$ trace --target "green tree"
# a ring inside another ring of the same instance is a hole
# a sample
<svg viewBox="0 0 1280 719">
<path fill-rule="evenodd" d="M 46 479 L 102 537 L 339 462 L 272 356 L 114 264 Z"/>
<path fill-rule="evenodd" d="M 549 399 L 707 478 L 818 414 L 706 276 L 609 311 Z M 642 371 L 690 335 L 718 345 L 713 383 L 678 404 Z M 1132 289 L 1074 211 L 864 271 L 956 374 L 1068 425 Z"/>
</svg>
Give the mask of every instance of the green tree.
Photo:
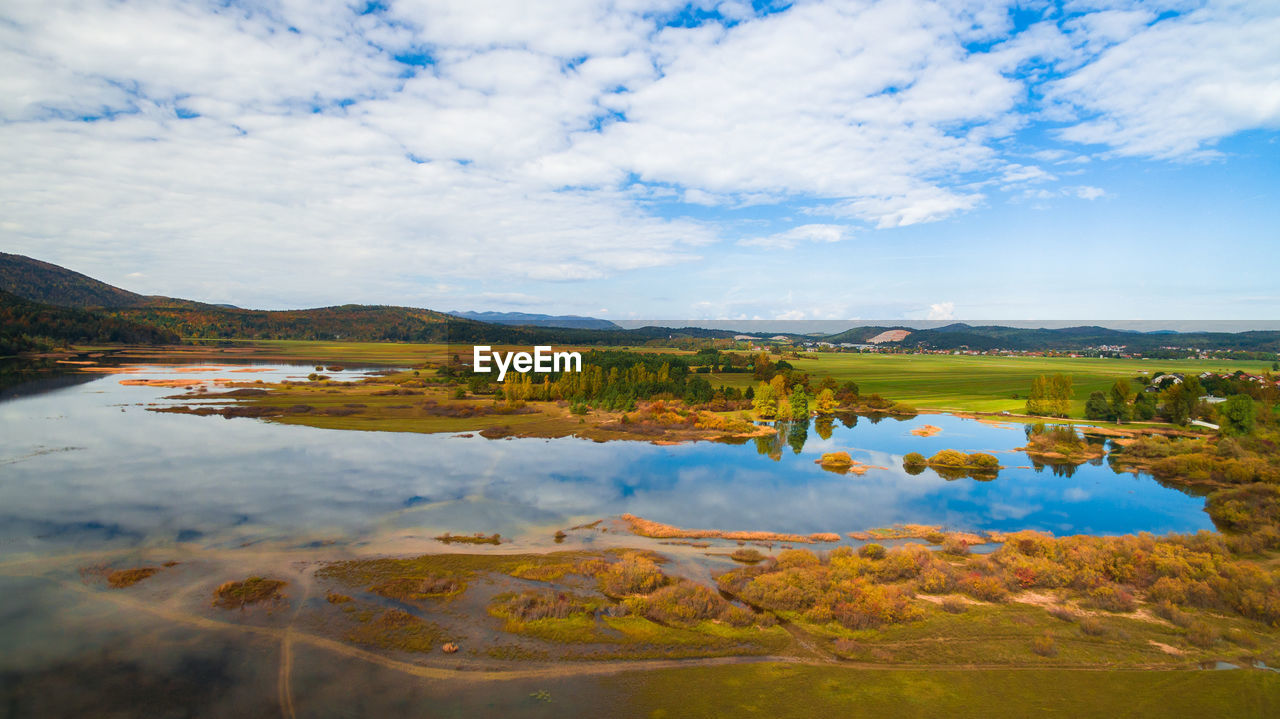
<svg viewBox="0 0 1280 719">
<path fill-rule="evenodd" d="M 1256 416 L 1256 407 L 1253 401 L 1249 396 L 1241 394 L 1233 396 L 1219 405 L 1218 412 L 1220 423 L 1220 432 L 1225 435 L 1232 436 L 1238 436 L 1250 434 L 1254 428 Z"/>
<path fill-rule="evenodd" d="M 1073 398 L 1073 381 L 1071 376 L 1066 374 L 1056 374 L 1049 378 L 1048 384 L 1049 394 L 1049 409 L 1051 414 L 1058 417 L 1067 417 L 1070 412 L 1070 405 Z"/>
<path fill-rule="evenodd" d="M 1041 415 L 1048 414 L 1049 405 L 1048 402 L 1049 393 L 1047 376 L 1041 375 L 1033 380 L 1032 387 L 1027 399 L 1025 407 L 1026 413 L 1030 415 Z"/>
<path fill-rule="evenodd" d="M 1086 402 L 1085 409 L 1085 418 L 1090 420 L 1109 421 L 1113 419 L 1105 394 L 1099 390 L 1091 393 Z"/>
<path fill-rule="evenodd" d="M 1135 419 L 1142 421 L 1146 421 L 1151 420 L 1155 416 L 1157 408 L 1155 399 L 1153 394 L 1144 392 L 1139 392 L 1133 404 L 1133 414 Z"/>
<path fill-rule="evenodd" d="M 1132 409 L 1130 402 L 1133 396 L 1132 387 L 1127 379 L 1119 379 L 1113 385 L 1108 395 L 1108 403 L 1110 412 L 1116 422 L 1122 422 L 1129 421 L 1132 417 Z"/>
<path fill-rule="evenodd" d="M 759 417 L 763 419 L 772 419 L 777 416 L 778 406 L 777 398 L 772 387 L 766 383 L 762 383 L 754 395 L 753 402 L 753 408 Z"/>
<path fill-rule="evenodd" d="M 797 388 L 792 393 L 790 397 L 789 403 L 791 410 L 791 415 L 793 419 L 807 421 L 809 414 L 809 399 L 807 393 L 801 388 Z"/>
<path fill-rule="evenodd" d="M 1161 404 L 1165 417 L 1172 423 L 1181 425 L 1186 423 L 1198 402 L 1198 393 L 1193 393 L 1186 383 L 1176 383 L 1166 388 L 1161 394 Z"/>
</svg>

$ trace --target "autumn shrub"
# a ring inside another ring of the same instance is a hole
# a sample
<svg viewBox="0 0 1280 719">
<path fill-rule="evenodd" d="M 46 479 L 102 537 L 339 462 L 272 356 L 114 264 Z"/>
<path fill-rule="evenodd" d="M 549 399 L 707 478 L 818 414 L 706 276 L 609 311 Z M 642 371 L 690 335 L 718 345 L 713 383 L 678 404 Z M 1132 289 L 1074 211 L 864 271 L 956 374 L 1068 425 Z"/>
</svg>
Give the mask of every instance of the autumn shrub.
<svg viewBox="0 0 1280 719">
<path fill-rule="evenodd" d="M 882 559 L 886 553 L 885 547 L 876 543 L 868 543 L 858 548 L 858 555 L 864 558 L 874 560 Z"/>
<path fill-rule="evenodd" d="M 903 466 L 909 468 L 922 468 L 926 466 L 928 462 L 924 456 L 917 452 L 910 452 L 903 456 Z"/>
<path fill-rule="evenodd" d="M 1106 611 L 1117 612 L 1129 612 L 1135 610 L 1137 605 L 1135 598 L 1128 590 L 1113 584 L 1101 584 L 1090 589 L 1082 600 L 1082 604 Z"/>
<path fill-rule="evenodd" d="M 967 602 L 955 597 L 947 597 L 940 604 L 941 609 L 949 613 L 956 614 L 964 613 L 968 608 Z"/>
<path fill-rule="evenodd" d="M 564 619 L 574 615 L 588 615 L 594 612 L 594 605 L 587 600 L 562 592 L 543 590 L 527 590 L 516 595 L 501 595 L 494 600 L 492 606 L 494 613 L 504 617 L 521 621 L 534 621 L 542 619 Z"/>
<path fill-rule="evenodd" d="M 1009 592 L 1006 586 L 996 577 L 974 573 L 970 573 L 961 578 L 956 587 L 964 593 L 979 599 L 992 602 L 1003 602 L 1008 600 Z"/>
<path fill-rule="evenodd" d="M 1096 618 L 1091 616 L 1083 616 L 1080 621 L 1080 628 L 1083 633 L 1089 636 L 1101 636 L 1107 634 L 1107 628 L 1105 624 Z"/>
<path fill-rule="evenodd" d="M 956 582 L 951 568 L 944 566 L 932 566 L 921 573 L 918 580 L 918 587 L 920 591 L 929 594 L 943 594 L 953 590 Z"/>
<path fill-rule="evenodd" d="M 671 624 L 691 624 L 704 620 L 716 618 L 724 612 L 728 604 L 718 593 L 702 585 L 691 582 L 677 582 L 661 587 L 645 598 L 643 614 L 649 618 L 662 623 Z"/>
<path fill-rule="evenodd" d="M 928 464 L 936 466 L 946 467 L 961 468 L 967 466 L 968 462 L 968 457 L 963 453 L 955 450 L 945 449 L 936 453 L 928 459 Z"/>
<path fill-rule="evenodd" d="M 1209 648 L 1217 644 L 1221 636 L 1220 632 L 1213 626 L 1201 620 L 1194 620 L 1186 629 L 1186 639 L 1195 646 L 1202 648 Z"/>
<path fill-rule="evenodd" d="M 741 589 L 740 594 L 744 600 L 752 604 L 775 610 L 794 610 L 801 611 L 810 609 L 821 599 L 826 582 L 825 572 L 791 567 L 783 568 L 756 576 Z"/>
<path fill-rule="evenodd" d="M 801 549 L 789 549 L 779 553 L 777 557 L 777 564 L 779 568 L 798 567 L 813 567 L 820 564 L 819 558 L 812 551 Z"/>
<path fill-rule="evenodd" d="M 1052 636 L 1048 634 L 1044 634 L 1035 638 L 1032 643 L 1032 651 L 1038 655 L 1046 657 L 1052 657 L 1057 655 L 1057 648 Z"/>
<path fill-rule="evenodd" d="M 947 554 L 959 556 L 967 555 L 970 551 L 968 542 L 963 538 L 955 536 L 951 536 L 946 538 L 941 551 Z"/>
<path fill-rule="evenodd" d="M 735 627 L 747 627 L 756 623 L 756 615 L 749 610 L 739 606 L 726 603 L 724 607 L 718 616 L 718 620 Z"/>
<path fill-rule="evenodd" d="M 999 460 L 991 454 L 978 452 L 968 454 L 966 458 L 966 466 L 972 469 L 985 472 L 988 471 L 994 471 L 999 469 Z"/>
<path fill-rule="evenodd" d="M 667 583 L 667 578 L 652 560 L 636 554 L 629 554 L 610 566 L 598 575 L 601 589 L 607 594 L 615 596 L 622 596 L 634 594 L 649 594 Z"/>
<path fill-rule="evenodd" d="M 761 561 L 765 558 L 758 550 L 751 548 L 741 548 L 732 552 L 730 556 L 733 560 L 746 563 L 753 563 Z"/>
</svg>

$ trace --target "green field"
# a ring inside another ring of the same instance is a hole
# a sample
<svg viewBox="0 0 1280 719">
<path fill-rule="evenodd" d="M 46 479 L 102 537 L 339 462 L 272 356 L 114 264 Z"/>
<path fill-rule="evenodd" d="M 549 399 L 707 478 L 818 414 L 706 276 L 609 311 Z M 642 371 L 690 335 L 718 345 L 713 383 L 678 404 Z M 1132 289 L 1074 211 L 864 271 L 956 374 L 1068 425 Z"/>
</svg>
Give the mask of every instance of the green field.
<svg viewBox="0 0 1280 719">
<path fill-rule="evenodd" d="M 1118 378 L 1132 378 L 1143 372 L 1199 373 L 1208 370 L 1223 372 L 1242 370 L 1253 373 L 1269 372 L 1270 362 L 1217 360 L 1122 360 L 1118 359 L 823 353 L 812 359 L 787 359 L 793 366 L 818 380 L 829 375 L 840 381 L 852 380 L 858 383 L 862 394 L 873 393 L 923 409 L 990 412 L 1006 411 L 1021 413 L 1033 380 L 1037 375 L 1060 373 L 1072 375 L 1074 382 L 1073 417 L 1083 417 L 1084 402 L 1092 391 L 1107 391 Z M 714 374 L 711 382 L 744 388 L 754 382 L 749 374 Z"/>
<path fill-rule="evenodd" d="M 1085 401 L 1092 391 L 1107 391 L 1116 379 L 1137 377 L 1142 371 L 1187 373 L 1244 371 L 1257 374 L 1270 371 L 1271 362 L 1223 360 L 1124 360 L 1118 359 L 832 353 L 821 353 L 787 361 L 819 382 L 824 377 L 856 381 L 864 395 L 873 393 L 923 409 L 957 411 L 1022 413 L 1033 378 L 1042 374 L 1068 373 L 1075 380 L 1071 417 L 1082 418 Z M 275 340 L 230 343 L 242 357 L 315 362 L 321 364 L 360 364 L 406 367 L 445 361 L 451 353 L 469 361 L 471 345 Z M 706 374 L 713 384 L 745 388 L 755 383 L 750 373 Z M 688 352 L 666 348 L 611 348 L 688 355 Z M 556 349 L 587 351 L 595 348 L 565 346 Z M 494 346 L 504 351 L 529 348 L 506 346 Z"/>
<path fill-rule="evenodd" d="M 801 719 L 824 717 L 982 717 L 986 719 L 1037 717 L 1216 717 L 1273 717 L 1280 711 L 1280 673 L 1255 670 L 1217 671 L 1104 671 L 1043 669 L 1011 670 L 944 669 L 938 670 L 880 670 L 835 666 L 815 666 L 762 663 L 663 670 L 606 678 L 602 683 L 617 700 L 608 713 L 615 717 L 794 717 Z"/>
</svg>

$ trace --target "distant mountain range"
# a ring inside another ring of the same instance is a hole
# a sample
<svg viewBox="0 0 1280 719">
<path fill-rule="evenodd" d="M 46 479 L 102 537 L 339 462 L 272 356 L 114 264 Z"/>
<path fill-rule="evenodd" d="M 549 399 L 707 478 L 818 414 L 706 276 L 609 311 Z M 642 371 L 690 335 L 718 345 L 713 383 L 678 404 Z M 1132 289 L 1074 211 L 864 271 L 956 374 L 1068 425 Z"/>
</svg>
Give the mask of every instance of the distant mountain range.
<svg viewBox="0 0 1280 719">
<path fill-rule="evenodd" d="M 496 324 L 584 329 L 615 330 L 623 330 L 620 326 L 608 320 L 574 315 L 551 315 L 516 312 L 472 311 L 453 311 L 448 313 L 458 317 Z"/>
<path fill-rule="evenodd" d="M 0 253 L 0 315 L 5 321 L 0 337 L 44 337 L 65 341 L 169 342 L 175 337 L 215 339 L 277 339 L 530 344 L 637 345 L 674 339 L 728 339 L 742 332 L 729 329 L 653 326 L 625 329 L 607 320 L 587 317 L 495 312 L 441 312 L 420 308 L 374 305 L 347 305 L 301 310 L 252 310 L 160 296 L 145 296 L 119 288 L 56 265 L 15 254 Z M 830 334 L 772 332 L 755 336 L 784 336 L 797 341 L 863 344 L 874 338 L 880 347 L 919 347 L 940 350 L 1077 350 L 1103 346 L 1124 347 L 1131 351 L 1152 352 L 1164 347 L 1280 352 L 1280 331 L 1214 332 L 1139 332 L 1088 326 L 1048 329 L 956 323 L 919 330 L 908 326 L 861 326 Z M 113 336 L 133 339 L 109 340 Z"/>
</svg>

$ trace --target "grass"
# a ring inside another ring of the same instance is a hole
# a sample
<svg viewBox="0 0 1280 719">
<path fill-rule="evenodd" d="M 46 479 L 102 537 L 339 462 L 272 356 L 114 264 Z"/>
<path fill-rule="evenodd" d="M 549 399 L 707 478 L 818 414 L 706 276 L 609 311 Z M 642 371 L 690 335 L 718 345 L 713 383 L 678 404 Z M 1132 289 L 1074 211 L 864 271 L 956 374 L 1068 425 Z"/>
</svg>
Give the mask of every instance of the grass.
<svg viewBox="0 0 1280 719">
<path fill-rule="evenodd" d="M 348 640 L 361 645 L 407 652 L 429 653 L 443 638 L 443 632 L 437 625 L 423 620 L 399 609 L 391 609 L 383 612 L 373 619 L 351 630 L 346 636 Z"/>
<path fill-rule="evenodd" d="M 1035 716 L 1086 717 L 1262 717 L 1272 716 L 1280 702 L 1280 675 L 1262 671 L 1199 672 L 1183 671 L 1069 671 L 1050 669 L 1016 670 L 920 670 L 868 671 L 848 667 L 753 663 L 650 671 L 602 678 L 599 682 L 610 702 L 612 717 L 697 717 L 730 716 L 810 719 L 827 716 L 902 716 L 950 719 L 973 716 L 995 719 Z"/>
<path fill-rule="evenodd" d="M 114 571 L 107 575 L 107 581 L 109 586 L 113 588 L 126 588 L 148 578 L 158 572 L 159 568 L 149 567 L 135 568 Z"/>
<path fill-rule="evenodd" d="M 1042 374 L 1067 373 L 1074 378 L 1071 417 L 1083 418 L 1084 402 L 1092 391 L 1107 391 L 1117 379 L 1134 377 L 1143 371 L 1198 373 L 1208 370 L 1226 372 L 1238 369 L 1258 373 L 1269 370 L 1270 362 L 1221 360 L 1126 360 L 1114 359 L 929 355 L 896 355 L 837 353 L 819 353 L 812 358 L 786 359 L 798 370 L 809 373 L 816 383 L 828 375 L 841 382 L 848 380 L 856 381 L 863 396 L 873 393 L 923 409 L 983 412 L 1023 412 L 1033 379 Z M 743 388 L 755 384 L 750 374 L 707 374 L 713 385 L 723 384 Z"/>
<path fill-rule="evenodd" d="M 261 577 L 251 577 L 242 581 L 228 581 L 219 586 L 214 593 L 214 605 L 226 609 L 242 608 L 251 605 L 269 601 L 273 602 L 284 598 L 280 591 L 288 583 L 281 580 L 268 579 Z"/>
</svg>

